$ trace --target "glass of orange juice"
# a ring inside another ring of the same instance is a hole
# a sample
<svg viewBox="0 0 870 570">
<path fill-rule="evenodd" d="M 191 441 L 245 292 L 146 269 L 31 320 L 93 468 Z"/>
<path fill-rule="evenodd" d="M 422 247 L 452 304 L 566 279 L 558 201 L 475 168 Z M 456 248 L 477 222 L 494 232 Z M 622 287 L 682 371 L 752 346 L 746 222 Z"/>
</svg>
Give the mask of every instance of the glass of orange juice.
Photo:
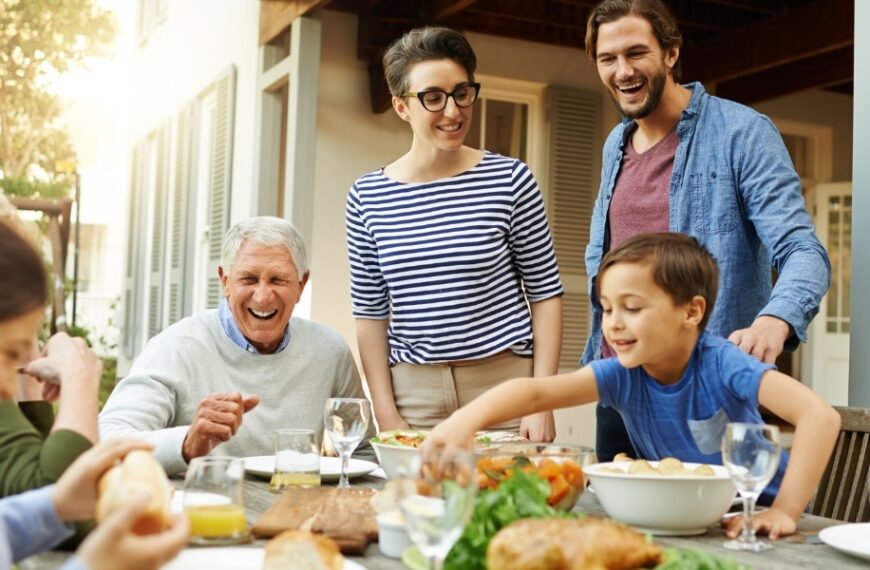
<svg viewBox="0 0 870 570">
<path fill-rule="evenodd" d="M 243 497 L 244 466 L 241 458 L 229 457 L 199 457 L 191 460 L 185 477 L 183 507 L 190 523 L 190 543 L 200 545 L 218 545 L 235 544 L 249 541 L 251 537 L 245 515 Z"/>
</svg>

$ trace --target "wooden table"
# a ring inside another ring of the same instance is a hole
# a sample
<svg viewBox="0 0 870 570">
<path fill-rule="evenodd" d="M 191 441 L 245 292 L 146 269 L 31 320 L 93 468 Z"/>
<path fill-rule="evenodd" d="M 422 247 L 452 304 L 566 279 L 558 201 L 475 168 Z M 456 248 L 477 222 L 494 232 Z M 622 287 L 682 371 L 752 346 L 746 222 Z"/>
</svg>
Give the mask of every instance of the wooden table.
<svg viewBox="0 0 870 570">
<path fill-rule="evenodd" d="M 774 542 L 775 548 L 763 553 L 744 553 L 723 549 L 724 534 L 718 526 L 711 527 L 705 535 L 693 537 L 655 537 L 655 541 L 665 546 L 700 549 L 724 558 L 732 558 L 756 570 L 806 568 L 831 570 L 868 568 L 867 562 L 844 554 L 822 543 L 813 542 L 820 529 L 840 523 L 819 517 L 804 516 L 799 524 L 797 534 Z M 266 480 L 248 478 L 245 482 L 246 513 L 249 522 L 253 523 L 276 499 L 277 495 L 269 491 Z M 375 542 L 368 547 L 364 557 L 349 558 L 370 570 L 404 570 L 404 566 L 400 561 L 382 556 Z M 32 557 L 19 564 L 20 570 L 55 570 L 69 557 L 71 553 L 51 551 Z M 585 492 L 575 510 L 584 511 L 592 515 L 605 515 L 593 493 Z M 383 488 L 384 480 L 371 477 L 361 477 L 351 481 L 354 486 L 373 488 Z M 266 540 L 256 540 L 251 547 L 262 547 Z"/>
</svg>

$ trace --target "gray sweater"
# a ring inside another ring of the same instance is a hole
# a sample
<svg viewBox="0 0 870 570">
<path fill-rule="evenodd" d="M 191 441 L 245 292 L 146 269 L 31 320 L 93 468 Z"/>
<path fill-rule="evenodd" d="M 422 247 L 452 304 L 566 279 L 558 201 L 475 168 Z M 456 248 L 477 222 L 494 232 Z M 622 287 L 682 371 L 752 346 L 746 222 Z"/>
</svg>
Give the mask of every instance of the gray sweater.
<svg viewBox="0 0 870 570">
<path fill-rule="evenodd" d="M 278 428 L 305 428 L 313 430 L 319 443 L 323 428 L 323 406 L 328 397 L 365 397 L 359 375 L 349 348 L 341 336 L 324 325 L 296 317 L 290 319 L 291 340 L 283 351 L 270 355 L 249 353 L 232 342 L 222 330 L 216 310 L 207 310 L 172 325 L 150 340 L 131 368 L 129 375 L 118 383 L 99 416 L 100 437 L 131 436 L 146 440 L 155 446 L 155 456 L 170 475 L 187 469 L 181 453 L 183 442 L 201 399 L 214 392 L 239 392 L 244 396 L 255 394 L 261 397 L 259 405 L 245 415 L 236 436 L 212 450 L 213 455 L 251 456 L 274 454 L 274 430 Z"/>
</svg>

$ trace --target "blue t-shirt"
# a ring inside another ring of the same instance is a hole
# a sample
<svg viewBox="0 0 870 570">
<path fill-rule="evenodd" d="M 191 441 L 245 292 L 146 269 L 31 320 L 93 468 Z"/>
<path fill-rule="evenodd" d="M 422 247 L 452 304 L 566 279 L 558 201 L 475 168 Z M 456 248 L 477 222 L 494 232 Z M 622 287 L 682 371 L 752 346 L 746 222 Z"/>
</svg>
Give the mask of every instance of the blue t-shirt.
<svg viewBox="0 0 870 570">
<path fill-rule="evenodd" d="M 699 337 L 683 376 L 675 385 L 662 385 L 647 374 L 641 366 L 629 369 L 622 367 L 616 357 L 591 362 L 602 406 L 615 408 L 623 418 L 630 438 L 640 456 L 649 460 L 675 457 L 683 461 L 722 465 L 720 443 L 728 422 L 764 423 L 758 409 L 758 391 L 762 374 L 775 367 L 746 354 L 726 339 L 703 333 Z M 788 454 L 783 451 L 777 473 L 762 494 L 759 504 L 770 504 L 777 493 L 788 462 Z"/>
</svg>

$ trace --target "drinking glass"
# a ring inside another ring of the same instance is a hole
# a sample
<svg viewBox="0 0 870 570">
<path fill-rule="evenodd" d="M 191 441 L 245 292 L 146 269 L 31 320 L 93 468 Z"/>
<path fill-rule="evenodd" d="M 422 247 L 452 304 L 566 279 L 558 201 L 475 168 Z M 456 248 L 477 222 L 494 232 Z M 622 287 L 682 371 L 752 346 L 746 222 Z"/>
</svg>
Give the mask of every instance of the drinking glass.
<svg viewBox="0 0 870 570">
<path fill-rule="evenodd" d="M 477 489 L 475 470 L 475 458 L 471 451 L 446 449 L 432 462 L 427 462 L 419 455 L 414 457 L 407 468 L 402 468 L 399 488 L 401 496 L 399 503 L 409 536 L 427 560 L 429 570 L 440 570 L 449 551 L 460 537 L 473 512 Z"/>
<path fill-rule="evenodd" d="M 350 488 L 347 473 L 351 454 L 359 444 L 366 433 L 371 417 L 371 408 L 368 400 L 363 398 L 328 398 L 324 408 L 324 415 L 325 429 L 335 450 L 339 453 L 341 460 L 341 473 L 338 488 Z"/>
<path fill-rule="evenodd" d="M 775 474 L 780 460 L 781 450 L 778 428 L 772 425 L 740 423 L 729 423 L 727 427 L 721 445 L 723 462 L 742 497 L 744 513 L 742 531 L 737 539 L 726 541 L 723 546 L 735 550 L 745 550 L 759 552 L 772 548 L 771 544 L 757 539 L 753 524 L 753 518 L 756 501 L 763 490 Z"/>
<path fill-rule="evenodd" d="M 271 491 L 282 491 L 291 486 L 316 487 L 321 485 L 320 458 L 315 442 L 314 431 L 306 429 L 277 429 L 275 433 L 275 465 L 273 475 L 269 487 Z"/>
<path fill-rule="evenodd" d="M 245 516 L 243 498 L 244 467 L 241 459 L 233 457 L 199 457 L 191 460 L 186 474 L 184 486 L 183 508 L 190 522 L 190 543 L 201 545 L 221 545 L 242 543 L 250 540 L 250 534 Z"/>
</svg>

